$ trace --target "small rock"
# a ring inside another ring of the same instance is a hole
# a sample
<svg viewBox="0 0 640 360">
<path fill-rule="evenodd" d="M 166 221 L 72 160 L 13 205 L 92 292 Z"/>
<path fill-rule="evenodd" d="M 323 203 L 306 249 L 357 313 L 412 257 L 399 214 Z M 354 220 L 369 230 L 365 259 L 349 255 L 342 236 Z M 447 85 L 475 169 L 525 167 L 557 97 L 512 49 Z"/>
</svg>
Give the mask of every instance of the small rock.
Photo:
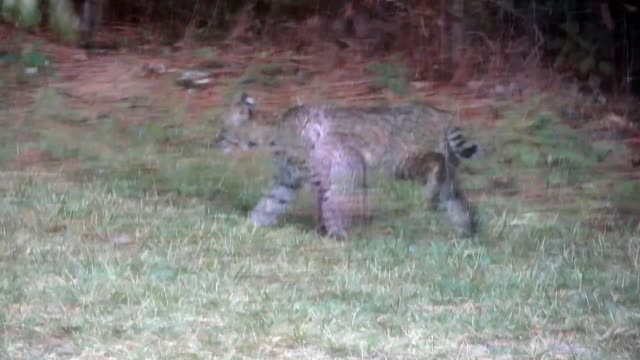
<svg viewBox="0 0 640 360">
<path fill-rule="evenodd" d="M 108 175 L 107 170 L 104 168 L 96 168 L 94 172 L 94 176 L 99 178 L 102 177 L 106 177 L 104 176 Z"/>
<path fill-rule="evenodd" d="M 54 224 L 52 225 L 51 225 L 45 230 L 49 233 L 59 233 L 65 231 L 67 227 L 66 226 L 65 224 Z"/>
<path fill-rule="evenodd" d="M 74 352 L 73 348 L 69 345 L 62 345 L 55 349 L 55 353 L 58 355 L 65 357 L 71 356 L 75 353 Z"/>
<path fill-rule="evenodd" d="M 98 120 L 102 120 L 107 119 L 112 115 L 108 112 L 100 112 L 96 115 L 96 119 Z"/>
<path fill-rule="evenodd" d="M 109 239 L 112 244 L 117 245 L 127 245 L 133 243 L 133 240 L 130 235 L 129 235 L 125 233 L 121 234 L 118 234 L 113 236 Z"/>
<path fill-rule="evenodd" d="M 434 84 L 433 82 L 427 81 L 415 81 L 411 83 L 415 89 L 429 89 L 433 88 Z"/>
<path fill-rule="evenodd" d="M 72 56 L 72 59 L 75 61 L 81 62 L 88 61 L 88 57 L 86 53 L 77 53 Z"/>
<path fill-rule="evenodd" d="M 184 71 L 176 81 L 178 85 L 182 86 L 188 89 L 195 88 L 202 88 L 207 86 L 213 83 L 213 80 L 209 77 L 210 73 L 209 72 L 193 70 L 187 70 L 189 71 Z"/>
<path fill-rule="evenodd" d="M 472 90 L 475 91 L 479 90 L 484 84 L 483 85 L 483 81 L 476 80 L 472 80 L 467 82 L 467 87 Z"/>
<path fill-rule="evenodd" d="M 36 67 L 28 67 L 24 69 L 24 74 L 27 75 L 34 75 L 38 73 L 38 68 Z"/>
<path fill-rule="evenodd" d="M 145 75 L 157 75 L 165 73 L 167 71 L 166 66 L 162 63 L 145 63 L 142 68 Z"/>
</svg>

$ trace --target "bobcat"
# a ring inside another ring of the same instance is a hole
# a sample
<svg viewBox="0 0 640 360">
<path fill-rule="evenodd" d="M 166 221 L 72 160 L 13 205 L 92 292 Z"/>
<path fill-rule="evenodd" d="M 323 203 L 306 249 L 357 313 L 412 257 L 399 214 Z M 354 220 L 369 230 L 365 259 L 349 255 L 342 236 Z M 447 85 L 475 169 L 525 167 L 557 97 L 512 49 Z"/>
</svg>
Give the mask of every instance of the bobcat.
<svg viewBox="0 0 640 360">
<path fill-rule="evenodd" d="M 455 171 L 460 159 L 474 157 L 479 151 L 477 144 L 469 144 L 459 128 L 450 126 L 452 115 L 427 105 L 412 104 L 390 107 L 364 107 L 301 105 L 290 108 L 279 119 L 277 128 L 261 127 L 252 120 L 255 116 L 255 100 L 243 93 L 233 103 L 226 117 L 226 124 L 217 141 L 218 145 L 227 152 L 239 147 L 243 149 L 264 145 L 273 149 L 275 173 L 272 187 L 251 212 L 250 218 L 256 225 L 273 225 L 286 212 L 296 193 L 305 181 L 310 181 L 316 196 L 316 210 L 319 223 L 331 236 L 346 237 L 356 209 L 366 200 L 366 172 L 376 171 L 395 178 L 416 181 L 424 185 L 426 198 L 433 209 L 443 202 L 454 225 L 465 234 L 471 234 L 476 230 L 472 207 L 461 192 Z M 248 139 L 242 134 L 251 134 Z"/>
</svg>

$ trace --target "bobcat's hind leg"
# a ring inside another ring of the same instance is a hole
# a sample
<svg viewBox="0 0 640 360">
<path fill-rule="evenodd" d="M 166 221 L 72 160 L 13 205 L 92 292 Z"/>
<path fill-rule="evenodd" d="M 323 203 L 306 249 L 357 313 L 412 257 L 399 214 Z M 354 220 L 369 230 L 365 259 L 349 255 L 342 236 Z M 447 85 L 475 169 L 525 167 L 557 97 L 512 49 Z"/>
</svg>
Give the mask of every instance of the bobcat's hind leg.
<svg viewBox="0 0 640 360">
<path fill-rule="evenodd" d="M 457 166 L 450 162 L 448 164 L 445 158 L 445 172 L 444 181 L 440 188 L 439 199 L 444 202 L 449 219 L 462 235 L 469 236 L 473 235 L 476 226 L 475 215 L 473 207 L 464 194 L 460 186 L 457 175 Z"/>
<path fill-rule="evenodd" d="M 445 171 L 444 183 L 440 187 L 439 200 L 444 202 L 449 219 L 461 234 L 468 236 L 472 235 L 475 231 L 475 216 L 473 207 L 464 194 L 459 183 L 456 172 L 457 168 L 450 163 L 447 165 L 445 160 L 445 166 L 448 166 Z"/>
<path fill-rule="evenodd" d="M 476 229 L 476 224 L 474 216 L 474 210 L 472 206 L 463 194 L 456 188 L 450 188 L 446 203 L 447 213 L 451 222 L 463 235 L 468 236 L 473 235 Z"/>
<path fill-rule="evenodd" d="M 448 177 L 445 158 L 442 154 L 435 152 L 430 152 L 423 155 L 423 163 L 422 168 L 424 172 L 423 176 L 425 196 L 429 207 L 432 209 L 437 209 L 441 203 L 443 191 L 447 184 L 447 177 Z"/>
<path fill-rule="evenodd" d="M 452 162 L 448 163 L 446 157 L 442 154 L 438 152 L 425 152 L 408 157 L 396 171 L 397 178 L 412 180 L 421 182 L 424 187 L 425 196 L 430 208 L 435 209 L 442 203 L 446 208 L 447 213 L 451 222 L 462 234 L 469 235 L 473 234 L 475 230 L 475 221 L 473 208 L 460 189 L 456 173 L 456 164 Z"/>
<path fill-rule="evenodd" d="M 437 209 L 441 200 L 443 191 L 447 178 L 447 171 L 445 165 L 445 156 L 438 152 L 430 151 L 409 156 L 395 169 L 395 176 L 400 179 L 410 180 L 420 182 L 424 187 L 425 197 L 430 208 Z"/>
</svg>

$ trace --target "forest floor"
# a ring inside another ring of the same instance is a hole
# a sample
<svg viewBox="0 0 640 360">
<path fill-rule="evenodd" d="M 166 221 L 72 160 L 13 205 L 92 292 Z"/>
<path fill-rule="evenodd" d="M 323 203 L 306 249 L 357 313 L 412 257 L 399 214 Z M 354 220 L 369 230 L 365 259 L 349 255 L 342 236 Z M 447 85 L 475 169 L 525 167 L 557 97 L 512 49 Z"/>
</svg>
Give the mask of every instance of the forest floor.
<svg viewBox="0 0 640 360">
<path fill-rule="evenodd" d="M 640 352 L 640 176 L 633 164 L 638 133 L 613 98 L 600 105 L 551 72 L 537 67 L 517 74 L 490 73 L 459 85 L 411 80 L 412 69 L 397 56 L 363 56 L 361 51 L 318 44 L 300 52 L 277 46 L 231 43 L 192 44 L 181 47 L 153 45 L 88 52 L 3 27 L 0 31 L 0 256 L 0 359 L 248 358 L 311 359 L 541 358 L 637 359 Z M 484 146 L 484 157 L 462 165 L 463 184 L 478 211 L 480 233 L 471 238 L 459 238 L 443 214 L 426 209 L 418 186 L 400 182 L 385 184 L 382 193 L 388 206 L 353 238 L 341 243 L 314 233 L 311 198 L 307 190 L 282 226 L 257 229 L 246 221 L 246 212 L 256 203 L 272 178 L 268 153 L 260 150 L 223 155 L 213 145 L 231 97 L 242 89 L 252 94 L 266 123 L 295 103 L 388 104 L 421 100 L 458 114 L 469 136 Z M 207 69 L 212 83 L 201 89 L 186 90 L 174 81 L 185 69 Z M 111 36 L 125 36 L 112 29 Z"/>
</svg>

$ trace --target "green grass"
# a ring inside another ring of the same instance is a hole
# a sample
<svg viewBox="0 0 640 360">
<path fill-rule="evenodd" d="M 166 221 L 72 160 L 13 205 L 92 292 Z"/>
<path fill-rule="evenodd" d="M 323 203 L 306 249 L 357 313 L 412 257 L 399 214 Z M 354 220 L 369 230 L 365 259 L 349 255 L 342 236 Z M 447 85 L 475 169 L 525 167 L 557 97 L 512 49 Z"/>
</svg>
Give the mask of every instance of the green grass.
<svg viewBox="0 0 640 360">
<path fill-rule="evenodd" d="M 479 195 L 481 234 L 471 239 L 458 238 L 443 215 L 423 208 L 418 187 L 403 183 L 381 184 L 381 202 L 394 203 L 350 240 L 341 243 L 312 232 L 310 195 L 305 192 L 293 210 L 300 215 L 275 228 L 256 228 L 245 220 L 245 213 L 256 202 L 270 178 L 266 154 L 223 156 L 212 149 L 208 136 L 216 130 L 184 122 L 179 111 L 153 122 L 146 120 L 126 125 L 120 112 L 103 123 L 61 122 L 57 116 L 32 109 L 28 128 L 1 121 L 0 161 L 0 358 L 15 359 L 63 358 L 96 359 L 294 358 L 329 359 L 521 358 L 634 359 L 640 351 L 640 229 L 613 224 L 599 231 L 582 216 L 592 210 L 588 198 L 577 216 L 560 207 L 543 212 L 526 198 Z M 19 148 L 33 147 L 51 150 L 53 162 L 18 170 L 10 163 Z M 485 166 L 515 173 L 524 166 L 507 154 L 491 155 Z M 477 192 L 486 185 L 487 175 L 470 175 L 469 186 Z M 617 196 L 634 197 L 638 189 L 632 184 L 622 185 Z M 60 162 L 74 161 L 80 165 L 68 174 L 60 171 Z M 544 183 L 544 176 L 534 176 L 525 186 Z M 520 136 L 515 132 L 504 132 L 504 142 Z M 521 146 L 546 147 L 535 139 Z"/>
<path fill-rule="evenodd" d="M 469 357 L 523 357 L 630 358 L 638 348 L 640 302 L 638 260 L 640 237 L 637 233 L 603 234 L 550 221 L 517 224 L 518 213 L 505 214 L 503 234 L 470 240 L 429 236 L 406 239 L 399 234 L 363 236 L 342 244 L 290 226 L 273 229 L 254 229 L 239 213 L 214 211 L 198 199 L 178 206 L 158 199 L 130 199 L 101 185 L 69 183 L 56 176 L 24 173 L 3 175 L 0 232 L 0 264 L 3 275 L 0 285 L 0 302 L 4 304 L 0 318 L 4 356 L 11 359 L 57 356 L 132 358 L 206 358 L 212 355 L 231 357 L 284 357 L 335 358 L 387 356 L 393 358 Z M 124 235 L 131 240 L 125 245 L 113 243 Z"/>
</svg>

